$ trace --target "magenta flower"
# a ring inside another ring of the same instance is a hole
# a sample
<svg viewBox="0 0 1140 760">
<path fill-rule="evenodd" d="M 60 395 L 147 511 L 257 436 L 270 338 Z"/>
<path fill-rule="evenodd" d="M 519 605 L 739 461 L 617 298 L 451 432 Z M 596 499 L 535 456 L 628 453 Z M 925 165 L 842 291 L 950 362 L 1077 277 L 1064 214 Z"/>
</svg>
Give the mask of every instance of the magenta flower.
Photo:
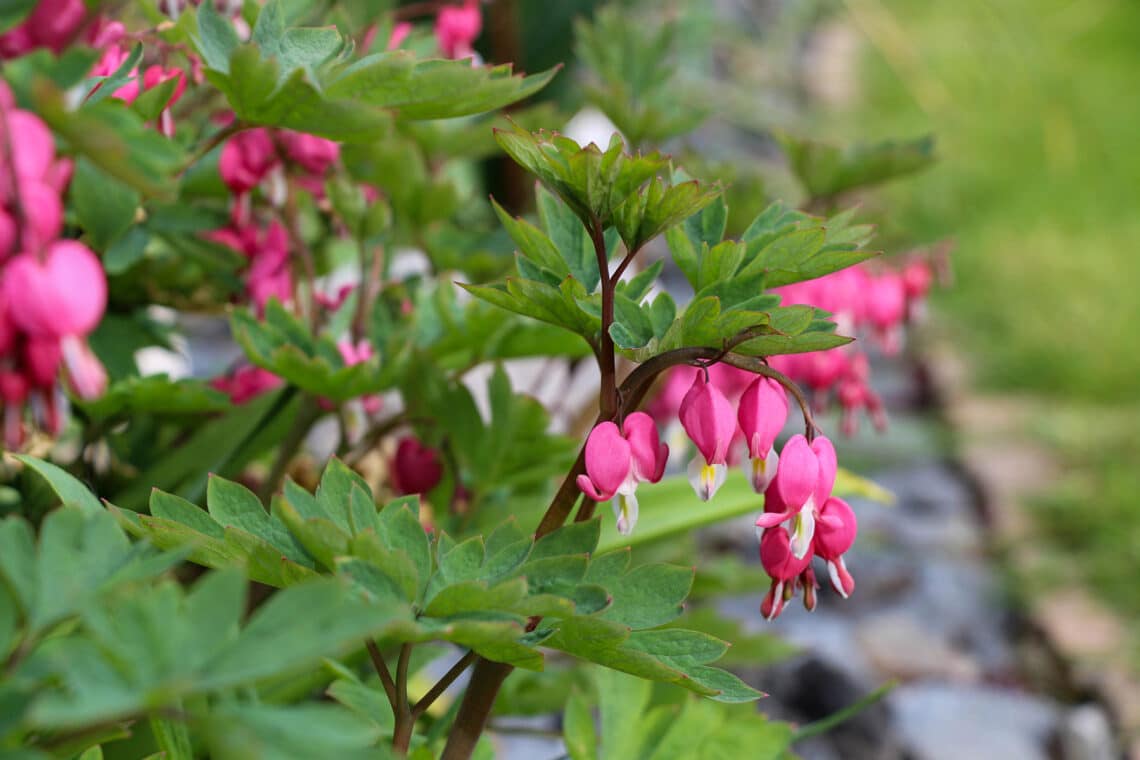
<svg viewBox="0 0 1140 760">
<path fill-rule="evenodd" d="M 798 580 L 806 573 L 810 573 L 811 555 L 797 556 L 792 548 L 788 532 L 781 525 L 771 529 L 765 530 L 759 544 L 760 559 L 765 571 L 772 580 L 770 588 L 761 605 L 761 613 L 768 620 L 772 620 L 780 614 L 788 600 L 794 595 Z M 805 603 L 810 602 L 810 606 L 814 606 L 814 594 L 805 595 Z M 808 579 L 812 591 L 814 591 L 814 575 Z"/>
<path fill-rule="evenodd" d="M 403 495 L 412 494 L 423 494 L 432 490 L 441 480 L 443 471 L 438 452 L 434 448 L 427 446 L 414 436 L 406 436 L 399 441 L 390 469 L 392 486 L 396 492 Z"/>
<path fill-rule="evenodd" d="M 3 438 L 5 446 L 9 449 L 17 449 L 23 444 L 25 437 L 25 432 L 23 420 L 23 409 L 29 394 L 29 385 L 27 379 L 18 372 L 7 370 L 0 370 L 0 400 L 4 404 L 3 423 Z"/>
<path fill-rule="evenodd" d="M 763 493 L 775 475 L 779 458 L 774 448 L 775 439 L 786 423 L 789 408 L 786 391 L 777 381 L 765 377 L 757 377 L 742 394 L 738 408 L 737 418 L 748 448 L 749 461 L 744 464 L 744 468 L 756 493 Z"/>
<path fill-rule="evenodd" d="M 707 381 L 703 373 L 698 373 L 681 404 L 679 415 L 682 426 L 704 459 L 704 465 L 695 457 L 688 466 L 689 479 L 699 498 L 704 501 L 710 500 L 727 478 L 727 456 L 737 429 L 737 416 L 731 404 L 722 392 Z"/>
<path fill-rule="evenodd" d="M 386 46 L 386 50 L 394 50 L 399 48 L 403 42 L 413 30 L 413 25 L 409 22 L 399 22 L 394 25 L 391 31 Z M 367 49 L 367 44 L 363 47 Z"/>
<path fill-rule="evenodd" d="M 373 346 L 366 340 L 362 339 L 355 345 L 346 340 L 338 343 L 337 347 L 346 365 L 350 366 L 368 361 L 373 355 Z M 375 414 L 380 411 L 382 404 L 382 398 L 374 393 L 360 397 L 363 409 L 368 414 Z"/>
<path fill-rule="evenodd" d="M 87 15 L 87 8 L 83 0 L 40 0 L 25 20 L 19 25 L 0 35 L 0 58 L 14 58 L 41 47 L 49 49 L 58 54 L 74 41 L 81 31 Z"/>
<path fill-rule="evenodd" d="M 657 483 L 663 475 L 668 455 L 668 445 L 660 442 L 656 425 L 650 416 L 643 412 L 634 412 L 626 417 L 620 430 L 614 422 L 605 421 L 595 426 L 587 440 L 585 452 L 587 474 L 578 475 L 577 484 L 586 495 L 596 501 L 614 500 L 613 506 L 619 532 L 624 535 L 632 533 L 638 518 L 638 505 L 635 493 L 638 484 L 643 481 Z"/>
<path fill-rule="evenodd" d="M 241 195 L 258 186 L 279 163 L 279 158 L 271 135 L 268 129 L 258 128 L 240 132 L 228 140 L 223 147 L 219 161 L 219 172 L 224 182 L 234 194 Z"/>
<path fill-rule="evenodd" d="M 854 580 L 847 570 L 842 556 L 852 547 L 857 535 L 857 521 L 854 512 L 846 502 L 836 497 L 830 497 L 819 511 L 813 545 L 814 553 L 826 561 L 831 583 L 835 591 L 847 599 L 854 590 Z"/>
<path fill-rule="evenodd" d="M 903 277 L 890 271 L 870 279 L 870 288 L 866 304 L 868 320 L 873 328 L 877 339 L 885 354 L 890 355 L 898 353 L 902 344 L 902 325 L 906 317 L 907 297 L 906 288 Z"/>
<path fill-rule="evenodd" d="M 5 268 L 3 278 L 3 295 L 14 323 L 38 345 L 35 362 L 42 370 L 46 365 L 42 354 L 53 344 L 60 352 L 74 390 L 81 398 L 92 398 L 103 393 L 107 380 L 105 370 L 86 344 L 86 337 L 101 320 L 106 306 L 107 286 L 104 271 L 94 253 L 76 240 L 59 240 L 49 246 L 42 262 L 32 254 L 23 253 L 10 260 Z"/>
<path fill-rule="evenodd" d="M 287 157 L 312 175 L 320 176 L 324 174 L 332 164 L 336 162 L 339 157 L 339 145 L 331 140 L 304 133 L 285 130 L 279 135 Z"/>
<path fill-rule="evenodd" d="M 785 445 L 776 474 L 766 493 L 766 511 L 755 523 L 762 531 L 788 521 L 790 525 L 792 551 L 798 559 L 808 555 L 811 549 L 818 508 L 830 497 L 836 476 L 837 466 L 834 448 L 826 437 L 817 437 L 810 445 L 802 435 L 795 435 Z"/>
<path fill-rule="evenodd" d="M 284 381 L 278 376 L 260 367 L 246 365 L 235 370 L 229 375 L 215 378 L 209 383 L 212 387 L 229 396 L 232 403 L 240 405 L 268 391 L 280 387 Z"/>
<path fill-rule="evenodd" d="M 482 30 L 482 16 L 478 0 L 466 0 L 462 6 L 447 5 L 440 10 L 437 16 L 435 26 L 435 34 L 440 50 L 445 57 L 453 59 L 469 57 L 474 55 L 473 43 L 479 36 Z"/>
</svg>

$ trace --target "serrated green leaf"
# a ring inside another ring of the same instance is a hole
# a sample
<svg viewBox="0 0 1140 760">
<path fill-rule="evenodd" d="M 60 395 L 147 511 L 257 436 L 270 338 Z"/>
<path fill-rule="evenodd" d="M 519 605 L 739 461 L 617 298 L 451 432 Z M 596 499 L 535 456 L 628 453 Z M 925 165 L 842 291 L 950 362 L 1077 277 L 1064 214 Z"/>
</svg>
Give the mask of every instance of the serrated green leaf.
<svg viewBox="0 0 1140 760">
<path fill-rule="evenodd" d="M 530 561 L 566 555 L 580 555 L 591 554 L 596 549 L 600 536 L 602 522 L 599 517 L 588 521 L 570 523 L 561 527 L 541 538 L 536 542 L 530 556 Z"/>
<path fill-rule="evenodd" d="M 26 455 L 14 454 L 13 457 L 34 471 L 47 482 L 62 504 L 75 506 L 90 513 L 97 513 L 103 511 L 100 501 L 84 484 L 61 468 L 47 461 Z"/>
</svg>

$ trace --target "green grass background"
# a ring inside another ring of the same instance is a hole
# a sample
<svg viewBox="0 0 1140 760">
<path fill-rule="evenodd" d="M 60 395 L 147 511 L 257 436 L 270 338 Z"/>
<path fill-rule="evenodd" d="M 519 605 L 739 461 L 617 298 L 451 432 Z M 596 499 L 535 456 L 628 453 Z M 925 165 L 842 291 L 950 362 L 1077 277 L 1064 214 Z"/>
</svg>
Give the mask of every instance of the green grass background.
<svg viewBox="0 0 1140 760">
<path fill-rule="evenodd" d="M 1028 432 L 1054 449 L 1061 461 L 1060 484 L 1036 504 L 1044 541 L 1058 559 L 1062 577 L 1074 571 L 1123 610 L 1140 617 L 1140 587 L 1134 580 L 1140 545 L 1140 296 L 1140 4 L 1124 0 L 957 0 L 948 4 L 918 0 L 843 0 L 844 14 L 862 38 L 860 91 L 853 107 L 827 116 L 821 129 L 833 136 L 868 140 L 933 132 L 938 136 L 940 162 L 931 170 L 883 189 L 892 222 L 884 232 L 923 242 L 950 236 L 956 239 L 954 288 L 935 297 L 939 321 L 972 364 L 982 390 L 1030 394 L 1040 400 L 1040 418 Z"/>
</svg>

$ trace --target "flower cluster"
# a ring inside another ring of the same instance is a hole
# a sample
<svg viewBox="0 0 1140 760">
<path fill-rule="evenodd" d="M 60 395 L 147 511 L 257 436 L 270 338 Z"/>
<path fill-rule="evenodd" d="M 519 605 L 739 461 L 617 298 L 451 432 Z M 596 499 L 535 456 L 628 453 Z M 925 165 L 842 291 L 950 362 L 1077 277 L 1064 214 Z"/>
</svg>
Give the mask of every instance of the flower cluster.
<svg viewBox="0 0 1140 760">
<path fill-rule="evenodd" d="M 634 412 L 626 417 L 620 429 L 614 422 L 605 421 L 597 425 L 591 433 L 585 446 L 586 474 L 578 476 L 577 484 L 586 495 L 597 501 L 612 500 L 619 532 L 626 535 L 632 532 L 638 519 L 638 504 L 634 492 L 641 481 L 657 483 L 663 475 L 668 456 L 668 446 L 660 442 L 656 425 L 650 416 L 642 412 Z"/>
<path fill-rule="evenodd" d="M 779 614 L 787 601 L 802 587 L 806 607 L 814 610 L 816 583 L 810 562 L 815 555 L 825 560 L 833 588 L 845 598 L 855 589 L 842 557 L 854 542 L 857 526 L 855 515 L 847 503 L 832 495 L 838 464 L 833 444 L 821 435 L 810 442 L 802 435 L 792 436 L 778 455 L 774 444 L 790 413 L 785 388 L 774 380 L 720 364 L 696 370 L 688 389 L 679 402 L 675 402 L 678 373 L 673 374 L 655 405 L 656 414 L 673 407 L 698 453 L 688 466 L 689 480 L 700 500 L 709 501 L 726 480 L 731 453 L 737 443 L 743 441 L 743 468 L 754 491 L 764 494 L 765 512 L 756 522 L 761 562 L 773 582 L 761 608 L 768 620 Z M 585 446 L 586 474 L 577 477 L 578 486 L 588 497 L 598 501 L 613 499 L 619 533 L 631 533 L 639 515 L 634 491 L 641 481 L 657 482 L 663 474 L 668 454 L 668 445 L 660 443 L 656 424 L 649 415 L 638 411 L 626 417 L 621 429 L 611 421 L 600 422 L 592 431 Z"/>
<path fill-rule="evenodd" d="M 863 265 L 848 268 L 820 278 L 774 289 L 782 297 L 783 305 L 808 304 L 832 313 L 840 334 L 866 338 L 888 356 L 896 354 L 902 349 L 905 325 L 921 316 L 925 299 L 933 281 L 933 263 L 927 259 L 913 258 L 899 271 L 883 268 L 876 272 Z M 842 410 L 841 428 L 846 435 L 857 432 L 859 413 L 866 410 L 877 428 L 882 429 L 887 424 L 882 400 L 870 385 L 870 365 L 860 341 L 841 348 L 808 353 L 776 356 L 771 358 L 771 365 L 813 391 L 816 406 L 822 407 L 833 393 Z"/>
<path fill-rule="evenodd" d="M 134 102 L 143 92 L 159 86 L 170 80 L 174 80 L 173 90 L 167 98 L 158 118 L 158 130 L 167 137 L 174 137 L 174 123 L 170 109 L 181 97 L 186 87 L 187 79 L 182 69 L 154 64 L 146 68 L 141 77 L 137 66 L 129 72 L 129 80 L 110 95 L 129 104 Z M 99 77 L 109 77 L 127 62 L 131 52 L 126 41 L 125 27 L 119 22 L 110 22 L 104 26 L 93 42 L 93 46 L 104 51 L 90 74 Z"/>
<path fill-rule="evenodd" d="M 87 4 L 82 0 L 40 0 L 25 19 L 18 25 L 0 35 L 0 58 L 7 59 L 19 57 L 41 47 L 58 54 L 83 36 L 97 30 L 97 25 L 90 25 Z"/>
<path fill-rule="evenodd" d="M 817 584 L 811 564 L 814 555 L 826 561 L 831 585 L 845 599 L 854 591 L 854 582 L 844 563 L 843 556 L 853 545 L 857 532 L 857 522 L 853 511 L 846 502 L 832 495 L 837 471 L 837 462 L 834 447 L 826 437 L 819 436 L 809 443 L 803 435 L 795 435 L 785 445 L 778 471 L 765 492 L 765 512 L 756 522 L 761 561 L 772 582 L 760 610 L 767 619 L 774 619 L 798 590 L 803 589 L 805 608 L 815 609 Z"/>
<path fill-rule="evenodd" d="M 106 372 L 85 341 L 102 318 L 107 300 L 107 282 L 102 266 L 95 254 L 80 242 L 62 238 L 63 206 L 61 198 L 71 178 L 72 162 L 56 157 L 53 134 L 35 114 L 18 109 L 6 86 L 0 89 L 0 311 L 0 397 L 4 405 L 4 441 L 10 447 L 18 447 L 24 439 L 24 410 L 30 401 L 39 425 L 53 434 L 62 429 L 65 399 L 58 380 L 62 368 L 73 391 L 83 399 L 102 394 L 107 382 Z"/>
</svg>

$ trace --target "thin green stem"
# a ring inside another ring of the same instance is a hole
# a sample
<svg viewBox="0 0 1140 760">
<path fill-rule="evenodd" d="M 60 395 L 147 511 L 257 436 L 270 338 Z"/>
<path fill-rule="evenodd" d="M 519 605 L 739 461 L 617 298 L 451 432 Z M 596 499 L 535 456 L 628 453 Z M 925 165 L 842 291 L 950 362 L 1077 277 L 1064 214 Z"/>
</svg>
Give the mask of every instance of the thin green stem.
<svg viewBox="0 0 1140 760">
<path fill-rule="evenodd" d="M 413 721 L 426 712 L 431 706 L 462 673 L 475 662 L 478 657 L 474 651 L 469 651 L 410 709 Z"/>
<path fill-rule="evenodd" d="M 613 419 L 617 412 L 618 404 L 616 378 L 615 345 L 609 331 L 614 319 L 614 301 L 615 279 L 610 275 L 603 227 L 599 220 L 595 220 L 588 230 L 594 246 L 600 278 L 602 305 L 601 303 L 601 326 L 598 356 L 601 379 L 599 398 L 599 417 L 606 420 Z"/>
<path fill-rule="evenodd" d="M 398 701 L 396 686 L 386 662 L 375 641 L 370 639 L 366 641 L 366 646 L 369 656 L 380 679 L 385 692 L 395 715 L 398 705 Z"/>
<path fill-rule="evenodd" d="M 414 728 L 415 719 L 410 708 L 407 689 L 409 664 L 413 645 L 409 643 L 404 643 L 401 648 L 397 665 L 395 689 L 397 702 L 394 711 L 395 723 L 393 741 L 393 749 L 402 754 L 406 754 L 409 747 Z"/>
<path fill-rule="evenodd" d="M 217 131 L 192 154 L 177 171 L 180 176 L 219 145 L 236 134 L 253 126 L 239 120 L 236 120 L 230 124 Z"/>
</svg>

